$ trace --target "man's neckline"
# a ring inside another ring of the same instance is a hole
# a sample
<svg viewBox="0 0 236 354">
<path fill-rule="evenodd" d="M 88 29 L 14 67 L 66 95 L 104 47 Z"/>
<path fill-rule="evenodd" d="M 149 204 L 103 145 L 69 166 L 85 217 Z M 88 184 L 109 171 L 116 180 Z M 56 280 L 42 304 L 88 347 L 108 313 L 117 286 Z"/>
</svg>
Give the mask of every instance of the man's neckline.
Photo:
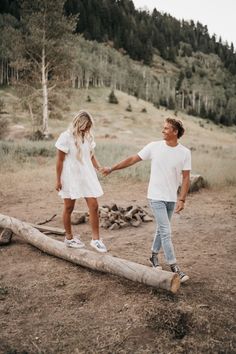
<svg viewBox="0 0 236 354">
<path fill-rule="evenodd" d="M 168 144 L 167 143 L 165 140 L 163 140 L 165 145 L 166 146 L 170 148 L 175 148 L 179 146 L 179 142 L 177 142 L 177 144 L 173 146 Z"/>
</svg>

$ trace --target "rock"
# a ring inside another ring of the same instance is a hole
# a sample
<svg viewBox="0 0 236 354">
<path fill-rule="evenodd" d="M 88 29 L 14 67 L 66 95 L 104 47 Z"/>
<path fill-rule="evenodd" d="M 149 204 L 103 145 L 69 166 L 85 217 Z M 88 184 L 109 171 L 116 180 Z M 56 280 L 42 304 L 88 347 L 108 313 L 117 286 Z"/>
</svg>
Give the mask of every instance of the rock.
<svg viewBox="0 0 236 354">
<path fill-rule="evenodd" d="M 132 226 L 136 227 L 140 226 L 141 222 L 140 220 L 131 220 L 130 223 Z"/>
<path fill-rule="evenodd" d="M 76 212 L 76 211 L 72 213 L 71 218 L 71 223 L 72 225 L 76 225 L 80 224 L 85 223 L 88 215 L 88 213 L 84 212 Z"/>
<path fill-rule="evenodd" d="M 114 211 L 118 211 L 118 208 L 116 204 L 114 204 L 111 206 L 111 210 Z"/>
<path fill-rule="evenodd" d="M 189 191 L 190 193 L 193 192 L 200 190 L 202 188 L 206 187 L 206 182 L 202 176 L 200 175 L 191 175 L 190 178 L 190 186 Z"/>
<path fill-rule="evenodd" d="M 120 220 L 119 223 L 121 228 L 128 227 L 129 225 L 129 223 L 123 220 Z"/>
<path fill-rule="evenodd" d="M 100 210 L 99 214 L 100 218 L 107 218 L 108 216 L 107 212 L 105 212 L 102 210 Z"/>
<path fill-rule="evenodd" d="M 110 206 L 108 205 L 103 205 L 103 206 L 99 208 L 105 210 L 108 212 L 110 211 Z"/>
<path fill-rule="evenodd" d="M 125 208 L 121 207 L 114 203 L 110 206 L 108 205 L 104 205 L 99 208 L 100 226 L 105 228 L 109 228 L 111 230 L 115 230 L 119 228 L 126 227 L 130 225 L 136 227 L 138 227 L 143 221 L 146 222 L 154 220 L 147 214 L 146 210 L 141 207 L 137 205 L 131 205 Z"/>
<path fill-rule="evenodd" d="M 107 219 L 106 221 L 104 218 L 100 224 L 100 227 L 102 227 L 106 229 L 107 229 L 113 224 Z"/>
<path fill-rule="evenodd" d="M 142 219 L 140 215 L 138 214 L 140 213 L 137 213 L 133 215 L 133 218 L 138 221 L 140 221 L 141 224 L 142 220 Z"/>
<path fill-rule="evenodd" d="M 148 222 L 153 221 L 153 217 L 152 219 L 147 213 L 146 215 L 143 216 L 145 217 L 142 217 L 143 222 Z"/>
<path fill-rule="evenodd" d="M 121 227 L 116 223 L 112 224 L 109 228 L 111 230 L 117 230 Z"/>
</svg>

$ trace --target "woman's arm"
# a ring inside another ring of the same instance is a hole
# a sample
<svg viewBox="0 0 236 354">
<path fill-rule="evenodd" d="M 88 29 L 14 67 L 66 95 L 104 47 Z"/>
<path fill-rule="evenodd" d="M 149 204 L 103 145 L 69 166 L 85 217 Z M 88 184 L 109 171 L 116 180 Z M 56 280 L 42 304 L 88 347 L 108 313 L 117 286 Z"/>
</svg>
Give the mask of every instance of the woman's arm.
<svg viewBox="0 0 236 354">
<path fill-rule="evenodd" d="M 95 156 L 96 155 L 92 155 L 91 158 L 92 163 L 94 167 L 97 171 L 100 171 L 101 167 L 98 161 Z"/>
<path fill-rule="evenodd" d="M 65 157 L 66 154 L 62 151 L 61 150 L 57 150 L 57 154 L 56 171 L 56 190 L 59 191 L 60 191 L 62 187 L 61 180 L 61 175 L 63 167 L 63 164 Z"/>
</svg>

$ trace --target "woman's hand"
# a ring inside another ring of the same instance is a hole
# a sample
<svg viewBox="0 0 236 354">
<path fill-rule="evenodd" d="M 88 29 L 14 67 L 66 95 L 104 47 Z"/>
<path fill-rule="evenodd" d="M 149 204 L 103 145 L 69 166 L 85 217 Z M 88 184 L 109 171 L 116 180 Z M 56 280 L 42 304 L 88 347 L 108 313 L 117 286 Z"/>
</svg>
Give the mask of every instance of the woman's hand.
<svg viewBox="0 0 236 354">
<path fill-rule="evenodd" d="M 100 173 L 101 172 L 103 176 L 105 176 L 109 175 L 112 171 L 110 167 L 104 167 L 100 169 Z"/>
<path fill-rule="evenodd" d="M 57 187 L 55 187 L 58 192 L 62 189 L 62 185 L 60 181 L 58 182 L 57 180 L 56 186 Z"/>
</svg>

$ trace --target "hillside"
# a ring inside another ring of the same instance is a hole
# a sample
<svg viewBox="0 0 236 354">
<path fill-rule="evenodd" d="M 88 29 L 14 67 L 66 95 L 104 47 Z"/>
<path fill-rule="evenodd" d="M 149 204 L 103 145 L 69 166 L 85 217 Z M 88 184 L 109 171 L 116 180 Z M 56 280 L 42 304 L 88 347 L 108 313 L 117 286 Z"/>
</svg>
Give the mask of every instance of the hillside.
<svg viewBox="0 0 236 354">
<path fill-rule="evenodd" d="M 224 125 L 231 126 L 236 124 L 236 55 L 233 45 L 224 44 L 208 33 L 207 26 L 192 22 L 181 22 L 167 14 L 161 14 L 156 9 L 151 13 L 135 10 L 132 0 L 112 1 L 114 0 L 92 1 L 75 0 L 71 1 L 58 0 L 49 6 L 43 2 L 33 3 L 28 0 L 24 0 L 22 8 L 16 0 L 6 1 L 0 8 L 0 27 L 3 34 L 0 40 L 0 60 L 1 66 L 0 85 L 19 85 L 24 87 L 25 101 L 31 108 L 33 115 L 38 115 L 39 102 L 36 93 L 31 97 L 32 87 L 37 90 L 40 96 L 39 84 L 42 80 L 40 66 L 42 62 L 41 54 L 43 49 L 46 54 L 46 64 L 44 68 L 50 68 L 44 74 L 50 87 L 60 86 L 69 87 L 112 87 L 149 101 L 155 105 L 183 111 Z M 52 15 L 54 19 L 54 29 L 48 25 L 44 30 L 46 41 L 42 42 L 42 18 L 45 12 L 49 23 Z M 79 37 L 76 33 L 84 35 Z"/>
<path fill-rule="evenodd" d="M 98 154 L 104 164 L 114 163 L 113 159 L 119 159 L 136 152 L 144 145 L 149 142 L 161 138 L 161 130 L 164 119 L 169 116 L 174 116 L 175 112 L 162 107 L 158 109 L 149 103 L 120 91 L 116 91 L 119 104 L 108 103 L 109 89 L 98 88 L 94 89 L 70 90 L 67 94 L 67 101 L 63 100 L 65 91 L 57 91 L 57 99 L 54 103 L 57 109 L 49 121 L 50 132 L 55 137 L 68 126 L 75 112 L 82 108 L 89 110 L 94 116 L 96 124 L 96 135 L 98 142 Z M 192 149 L 193 157 L 193 172 L 202 174 L 211 186 L 236 185 L 236 147 L 235 143 L 236 131 L 234 127 L 225 127 L 179 112 L 177 116 L 182 119 L 186 128 L 186 134 L 181 141 Z M 32 126 L 28 110 L 22 109 L 22 105 L 14 90 L 1 90 L 0 93 L 6 103 L 5 114 L 1 114 L 1 119 L 7 118 L 10 123 L 9 130 L 4 139 L 16 141 L 13 145 L 9 142 L 9 148 L 14 146 L 23 139 L 32 134 Z M 120 175 L 146 180 L 147 174 L 144 167 L 140 170 L 135 168 L 133 172 L 122 171 Z M 8 169 L 7 163 L 9 162 L 6 156 L 2 155 L 2 164 Z M 10 168 L 14 162 L 21 163 L 16 156 L 10 164 Z M 45 142 L 46 146 L 51 150 L 51 142 Z M 34 142 L 42 147 L 44 142 Z M 110 155 L 109 151 L 113 151 L 114 157 Z M 22 141 L 26 146 L 27 151 L 27 141 Z M 86 101 L 89 95 L 91 102 Z M 33 143 L 29 143 L 31 149 Z"/>
<path fill-rule="evenodd" d="M 234 349 L 235 291 L 233 282 L 235 257 L 234 249 L 235 237 L 236 165 L 235 127 L 223 127 L 204 120 L 178 113 L 187 130 L 181 142 L 192 149 L 194 172 L 202 173 L 211 186 L 188 196 L 185 209 L 180 216 L 173 215 L 172 230 L 178 259 L 182 268 L 190 277 L 190 281 L 174 296 L 166 292 L 129 281 L 122 278 L 92 271 L 46 254 L 31 246 L 15 235 L 11 244 L 0 248 L 0 324 L 0 353 L 94 354 L 120 353 L 151 354 L 156 352 L 173 354 L 192 353 L 234 353 Z M 10 129 L 5 138 L 10 141 L 0 141 L 0 213 L 12 216 L 24 221 L 36 223 L 41 222 L 56 214 L 49 226 L 62 227 L 62 202 L 55 190 L 55 152 L 54 141 L 30 141 L 25 137 L 32 131 L 28 111 L 23 109 L 15 91 L 11 88 L 0 92 L 7 104 L 4 115 L 10 120 Z M 54 117 L 49 123 L 51 132 L 55 138 L 67 127 L 76 111 L 81 108 L 87 109 L 94 115 L 96 126 L 96 154 L 102 164 L 110 164 L 133 153 L 152 140 L 161 138 L 161 129 L 164 118 L 174 113 L 163 108 L 157 109 L 151 104 L 119 91 L 115 92 L 120 104 L 108 104 L 109 89 L 71 90 L 70 95 L 64 90 L 58 93 L 57 107 L 59 120 Z M 105 195 L 98 199 L 101 206 L 116 203 L 120 206 L 138 205 L 148 208 L 146 196 L 149 167 L 144 162 L 137 166 L 113 174 L 108 178 L 100 178 Z M 155 227 L 153 221 L 136 228 L 129 227 L 114 231 L 101 229 L 101 234 L 111 256 L 118 257 L 149 266 L 150 249 Z M 91 236 L 89 224 L 74 225 L 75 232 L 80 234 L 88 249 Z M 83 199 L 76 203 L 76 210 L 87 210 Z M 161 252 L 160 259 L 164 269 L 168 270 Z M 63 241 L 63 237 L 52 235 L 58 241 Z M 129 103 L 133 111 L 125 111 Z M 65 108 L 65 93 L 69 97 Z M 88 94 L 92 102 L 86 102 Z"/>
</svg>

